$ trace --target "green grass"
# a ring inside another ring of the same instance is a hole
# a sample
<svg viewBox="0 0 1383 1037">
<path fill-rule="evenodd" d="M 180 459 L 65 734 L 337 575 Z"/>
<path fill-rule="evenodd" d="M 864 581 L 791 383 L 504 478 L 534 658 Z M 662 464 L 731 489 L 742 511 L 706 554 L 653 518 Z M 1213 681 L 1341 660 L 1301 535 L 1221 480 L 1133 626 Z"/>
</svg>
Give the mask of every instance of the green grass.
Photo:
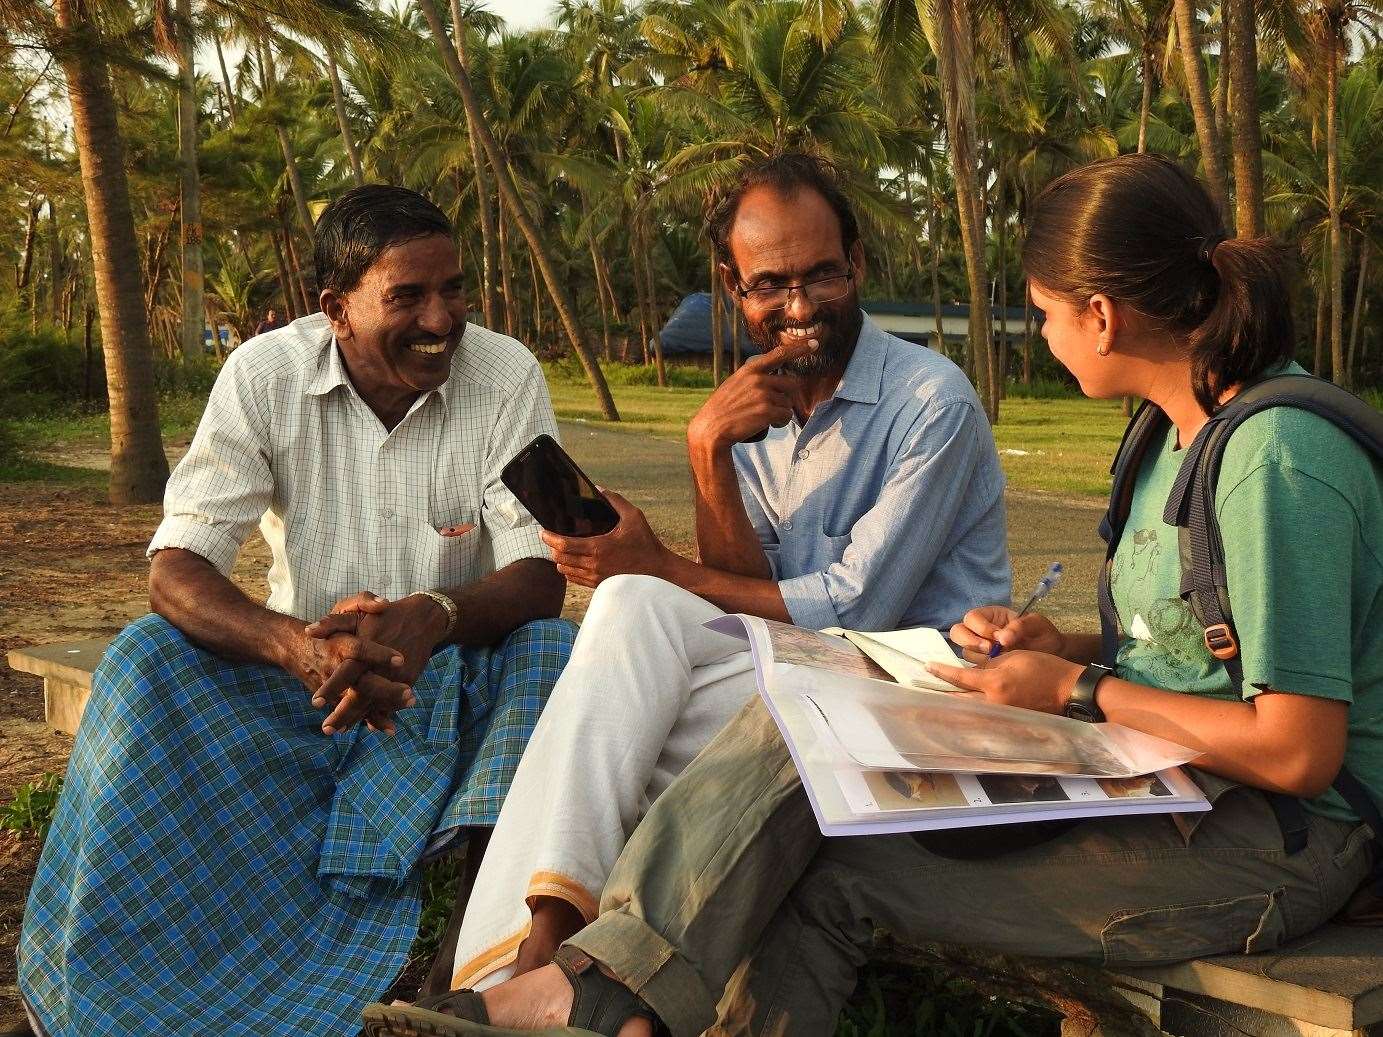
<svg viewBox="0 0 1383 1037">
<path fill-rule="evenodd" d="M 1119 401 L 1096 401 L 1068 395 L 1057 395 L 1059 387 L 1054 383 L 1034 386 L 1034 397 L 1012 396 L 1002 402 L 995 438 L 1010 486 L 1021 491 L 1036 491 L 1075 497 L 1103 498 L 1108 492 L 1108 468 L 1126 424 Z M 548 367 L 549 386 L 558 417 L 680 440 L 690 419 L 710 393 L 708 374 L 705 387 L 659 387 L 641 384 L 619 384 L 611 378 L 611 391 L 622 419 L 618 426 L 603 422 L 590 389 L 577 369 Z M 670 369 L 670 375 L 682 369 Z"/>
<path fill-rule="evenodd" d="M 1012 488 L 1071 496 L 1103 497 L 1108 491 L 1108 467 L 1125 425 L 1118 401 L 1097 401 L 1058 395 L 1059 385 L 1034 385 L 1034 397 L 1011 396 L 1001 404 L 1001 418 L 994 435 Z M 640 383 L 652 379 L 652 369 L 636 365 L 610 365 L 611 389 L 622 419 L 618 426 L 605 422 L 578 367 L 547 364 L 546 369 L 554 407 L 559 418 L 681 441 L 690 418 L 710 394 L 709 373 L 695 368 L 669 368 L 670 388 Z M 99 474 L 33 459 L 32 454 L 68 446 L 79 449 L 102 448 L 109 442 L 109 414 L 71 404 L 27 408 L 23 414 L 0 423 L 16 450 L 0 450 L 0 481 L 48 480 L 67 483 L 99 480 Z M 193 435 L 205 404 L 204 394 L 184 392 L 166 394 L 159 402 L 164 443 L 185 442 Z"/>
<path fill-rule="evenodd" d="M 88 409 L 76 404 L 54 406 L 9 419 L 6 423 L 10 431 L 27 451 L 44 450 L 63 445 L 83 447 L 104 446 L 109 443 L 110 429 L 109 413 L 102 409 Z M 175 393 L 163 396 L 158 403 L 161 430 L 165 441 L 186 441 L 194 432 L 204 410 L 206 393 Z"/>
</svg>

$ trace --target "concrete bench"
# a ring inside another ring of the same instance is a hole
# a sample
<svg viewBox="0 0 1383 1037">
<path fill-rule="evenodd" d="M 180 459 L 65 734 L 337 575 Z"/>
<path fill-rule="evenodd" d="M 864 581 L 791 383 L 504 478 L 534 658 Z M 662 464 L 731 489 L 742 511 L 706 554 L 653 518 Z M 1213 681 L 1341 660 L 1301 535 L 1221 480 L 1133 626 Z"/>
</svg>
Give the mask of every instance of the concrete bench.
<svg viewBox="0 0 1383 1037">
<path fill-rule="evenodd" d="M 1383 928 L 1331 925 L 1273 951 L 1252 955 L 1229 955 L 1112 973 L 1067 962 L 1015 958 L 951 946 L 901 947 L 879 934 L 881 958 L 919 965 L 941 965 L 999 997 L 1049 1006 L 1064 1016 L 1063 1034 L 1082 1037 L 1167 1034 L 1191 1037 L 1383 1037 Z M 91 678 L 109 639 L 96 639 L 10 651 L 7 659 L 11 668 L 44 678 L 45 716 L 53 730 L 75 735 L 90 690 Z"/>
<path fill-rule="evenodd" d="M 109 642 L 109 637 L 76 642 L 44 645 L 10 651 L 6 659 L 12 669 L 44 678 L 45 720 L 53 731 L 75 736 L 90 691 L 91 677 Z"/>
</svg>

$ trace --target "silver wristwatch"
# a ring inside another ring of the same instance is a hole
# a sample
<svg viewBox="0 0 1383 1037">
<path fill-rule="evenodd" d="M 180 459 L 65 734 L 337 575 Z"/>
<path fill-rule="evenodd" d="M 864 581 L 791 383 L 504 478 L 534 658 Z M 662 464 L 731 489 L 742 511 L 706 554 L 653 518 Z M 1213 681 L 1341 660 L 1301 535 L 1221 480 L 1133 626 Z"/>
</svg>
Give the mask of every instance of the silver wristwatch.
<svg viewBox="0 0 1383 1037">
<path fill-rule="evenodd" d="M 451 597 L 439 591 L 431 590 L 417 592 L 429 598 L 443 609 L 447 617 L 447 626 L 439 643 L 445 643 L 455 631 L 459 618 L 459 609 Z"/>
</svg>

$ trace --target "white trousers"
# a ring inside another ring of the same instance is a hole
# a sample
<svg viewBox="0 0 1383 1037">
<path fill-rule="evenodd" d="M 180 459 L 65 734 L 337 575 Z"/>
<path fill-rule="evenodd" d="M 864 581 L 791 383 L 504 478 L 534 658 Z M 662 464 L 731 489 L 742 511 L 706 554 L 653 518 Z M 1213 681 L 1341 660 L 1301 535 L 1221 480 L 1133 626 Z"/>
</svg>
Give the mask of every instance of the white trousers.
<svg viewBox="0 0 1383 1037">
<path fill-rule="evenodd" d="M 595 593 L 563 674 L 556 684 L 516 772 L 467 906 L 455 955 L 452 987 L 488 987 L 510 976 L 517 951 L 530 926 L 529 897 L 550 896 L 572 903 L 588 921 L 595 919 L 600 893 L 630 833 L 652 803 L 756 691 L 752 662 L 743 640 L 706 630 L 702 624 L 725 613 L 697 596 L 657 578 L 625 575 L 605 580 Z"/>
</svg>

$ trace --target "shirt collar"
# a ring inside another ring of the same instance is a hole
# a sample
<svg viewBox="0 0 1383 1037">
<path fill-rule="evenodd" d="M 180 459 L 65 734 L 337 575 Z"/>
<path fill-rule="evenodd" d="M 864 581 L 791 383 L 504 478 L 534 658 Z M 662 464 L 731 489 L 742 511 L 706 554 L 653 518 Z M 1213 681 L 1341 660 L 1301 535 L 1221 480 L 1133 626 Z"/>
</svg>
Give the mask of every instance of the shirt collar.
<svg viewBox="0 0 1383 1037">
<path fill-rule="evenodd" d="M 868 316 L 864 315 L 853 353 L 834 396 L 849 401 L 876 405 L 880 399 L 883 373 L 888 346 L 888 337 Z"/>
<path fill-rule="evenodd" d="M 334 335 L 328 335 L 324 346 L 319 353 L 317 359 L 317 372 L 305 390 L 306 394 L 318 396 L 326 395 L 339 386 L 350 384 L 348 375 L 335 340 Z"/>
<path fill-rule="evenodd" d="M 358 395 L 358 391 L 351 382 L 334 335 L 329 335 L 326 344 L 318 355 L 316 373 L 304 392 L 309 395 L 324 396 L 340 386 L 347 386 Z M 409 413 L 416 409 L 431 395 L 439 395 L 444 405 L 450 405 L 450 388 L 453 379 L 449 377 L 438 389 L 422 394 L 410 409 Z"/>
</svg>

